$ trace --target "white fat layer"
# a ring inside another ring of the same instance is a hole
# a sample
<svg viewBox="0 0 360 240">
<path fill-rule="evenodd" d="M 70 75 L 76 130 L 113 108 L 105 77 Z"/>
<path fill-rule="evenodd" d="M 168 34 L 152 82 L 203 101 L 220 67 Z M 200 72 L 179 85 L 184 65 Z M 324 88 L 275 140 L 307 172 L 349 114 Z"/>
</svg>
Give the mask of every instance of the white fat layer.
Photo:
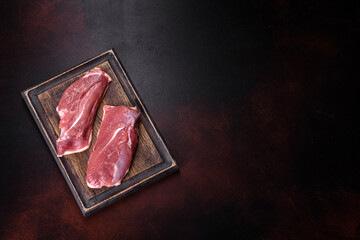
<svg viewBox="0 0 360 240">
<path fill-rule="evenodd" d="M 104 71 L 106 78 L 107 76 L 108 82 L 109 82 L 113 81 L 112 80 L 110 76 L 106 73 Z"/>
<path fill-rule="evenodd" d="M 90 188 L 100 188 L 104 186 L 98 187 L 100 186 L 93 185 L 87 181 L 87 186 Z M 119 186 L 121 183 L 123 179 L 121 179 L 121 180 L 112 185 L 108 185 L 105 187 Z M 124 176 L 124 177 L 128 174 L 129 170 L 127 170 Z"/>
<path fill-rule="evenodd" d="M 130 148 L 131 149 L 132 142 L 131 141 L 131 137 L 130 128 L 128 131 L 128 143 L 127 144 Z"/>
<path fill-rule="evenodd" d="M 88 145 L 80 149 L 65 151 L 63 155 L 57 155 L 58 157 L 62 157 L 62 156 L 71 154 L 81 152 L 87 150 L 89 148 L 90 144 L 88 144 Z M 90 136 L 90 141 L 88 142 L 91 142 L 91 138 Z"/>
<path fill-rule="evenodd" d="M 88 182 L 87 181 L 87 186 L 90 188 L 100 188 L 96 186 L 91 184 Z"/>
</svg>

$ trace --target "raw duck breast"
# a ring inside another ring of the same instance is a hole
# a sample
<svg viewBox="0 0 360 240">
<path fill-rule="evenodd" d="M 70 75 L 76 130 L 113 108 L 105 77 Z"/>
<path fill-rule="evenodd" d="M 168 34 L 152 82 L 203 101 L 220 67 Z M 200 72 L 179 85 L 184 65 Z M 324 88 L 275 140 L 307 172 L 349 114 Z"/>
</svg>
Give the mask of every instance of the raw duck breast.
<svg viewBox="0 0 360 240">
<path fill-rule="evenodd" d="M 104 116 L 93 151 L 88 162 L 87 175 L 87 185 L 91 188 L 100 188 L 104 186 L 109 187 L 119 185 L 124 177 L 127 173 L 130 167 L 134 153 L 138 140 L 138 135 L 135 126 L 141 114 L 136 108 L 131 108 L 124 106 L 104 106 Z"/>
<path fill-rule="evenodd" d="M 84 151 L 89 148 L 91 142 L 92 132 L 92 127 L 97 110 L 111 80 L 110 76 L 98 68 L 95 68 L 89 72 L 68 87 L 64 92 L 56 109 L 60 119 L 59 127 L 61 128 L 61 132 L 57 142 L 57 155 L 61 156 Z"/>
</svg>

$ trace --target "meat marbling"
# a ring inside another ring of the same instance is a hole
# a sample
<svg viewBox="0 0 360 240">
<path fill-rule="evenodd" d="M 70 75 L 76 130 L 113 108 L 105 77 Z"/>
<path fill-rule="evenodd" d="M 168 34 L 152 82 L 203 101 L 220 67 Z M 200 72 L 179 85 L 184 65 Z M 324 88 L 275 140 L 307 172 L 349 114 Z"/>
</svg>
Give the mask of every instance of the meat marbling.
<svg viewBox="0 0 360 240">
<path fill-rule="evenodd" d="M 56 109 L 60 119 L 59 127 L 61 128 L 61 132 L 57 142 L 57 155 L 60 156 L 84 151 L 90 147 L 92 132 L 92 127 L 97 110 L 111 80 L 110 76 L 98 68 L 95 68 L 89 72 L 68 87 L 64 92 Z"/>
<path fill-rule="evenodd" d="M 127 173 L 130 167 L 131 163 L 138 140 L 138 134 L 135 125 L 140 116 L 140 112 L 135 108 L 131 108 L 123 106 L 104 106 L 104 116 L 93 151 L 88 162 L 87 177 L 87 185 L 91 188 L 100 188 L 104 186 L 109 187 L 119 185 L 124 177 Z"/>
</svg>

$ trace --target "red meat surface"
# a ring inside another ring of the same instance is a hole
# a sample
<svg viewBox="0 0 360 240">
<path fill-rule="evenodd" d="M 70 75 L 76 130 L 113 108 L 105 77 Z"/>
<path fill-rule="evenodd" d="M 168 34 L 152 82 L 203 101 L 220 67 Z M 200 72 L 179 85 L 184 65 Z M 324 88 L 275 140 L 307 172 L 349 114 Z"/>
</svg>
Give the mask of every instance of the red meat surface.
<svg viewBox="0 0 360 240">
<path fill-rule="evenodd" d="M 111 80 L 110 76 L 97 67 L 86 74 L 67 88 L 64 92 L 56 109 L 60 119 L 59 127 L 61 128 L 61 132 L 57 142 L 57 155 L 60 156 L 84 151 L 89 148 L 92 134 L 92 127 L 97 110 Z"/>
<path fill-rule="evenodd" d="M 138 140 L 138 135 L 135 127 L 136 123 L 140 116 L 140 112 L 135 108 L 131 108 L 123 106 L 104 106 L 104 116 L 93 151 L 88 162 L 87 177 L 87 185 L 91 188 L 100 188 L 104 186 L 109 187 L 119 185 L 124 177 L 127 173 L 130 167 L 134 153 Z"/>
</svg>

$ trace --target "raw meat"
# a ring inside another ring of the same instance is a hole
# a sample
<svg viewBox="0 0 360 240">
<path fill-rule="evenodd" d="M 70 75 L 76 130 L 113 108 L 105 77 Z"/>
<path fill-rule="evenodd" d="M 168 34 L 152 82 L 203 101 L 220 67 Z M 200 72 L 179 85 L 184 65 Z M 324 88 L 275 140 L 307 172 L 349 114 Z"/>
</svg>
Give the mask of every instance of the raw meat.
<svg viewBox="0 0 360 240">
<path fill-rule="evenodd" d="M 141 114 L 136 108 L 131 108 L 123 106 L 104 106 L 104 116 L 93 151 L 88 162 L 87 177 L 87 185 L 91 188 L 100 188 L 104 186 L 109 187 L 119 185 L 129 169 L 138 140 L 138 135 L 135 126 Z"/>
<path fill-rule="evenodd" d="M 64 92 L 56 109 L 60 119 L 59 127 L 62 129 L 58 140 L 56 141 L 57 145 L 57 155 L 60 156 L 84 151 L 89 148 L 91 142 L 93 122 L 98 108 L 111 80 L 110 76 L 97 67 L 86 74 L 67 88 Z"/>
</svg>

